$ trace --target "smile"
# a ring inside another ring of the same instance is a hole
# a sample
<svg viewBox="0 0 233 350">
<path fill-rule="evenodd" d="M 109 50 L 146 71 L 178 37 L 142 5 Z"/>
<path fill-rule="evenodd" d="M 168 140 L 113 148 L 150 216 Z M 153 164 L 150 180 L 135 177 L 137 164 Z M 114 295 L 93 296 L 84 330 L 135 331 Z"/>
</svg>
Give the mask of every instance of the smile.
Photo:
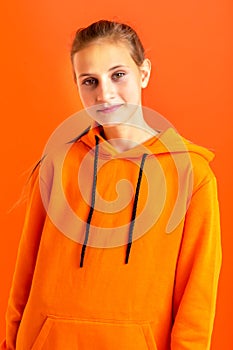
<svg viewBox="0 0 233 350">
<path fill-rule="evenodd" d="M 100 112 L 105 114 L 114 112 L 119 109 L 122 105 L 123 104 L 119 104 L 115 105 L 111 105 L 107 107 L 102 108 L 97 110 L 97 112 Z"/>
</svg>

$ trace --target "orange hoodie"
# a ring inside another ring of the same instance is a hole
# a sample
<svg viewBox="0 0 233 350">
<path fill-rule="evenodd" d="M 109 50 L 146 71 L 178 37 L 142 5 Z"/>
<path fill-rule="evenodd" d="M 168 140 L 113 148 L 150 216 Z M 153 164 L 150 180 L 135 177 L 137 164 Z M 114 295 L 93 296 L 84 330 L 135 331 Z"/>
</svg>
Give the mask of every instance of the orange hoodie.
<svg viewBox="0 0 233 350">
<path fill-rule="evenodd" d="M 132 350 L 209 350 L 214 317 L 218 279 L 221 262 L 221 249 L 216 181 L 208 162 L 214 157 L 211 152 L 182 138 L 171 128 L 126 152 L 118 153 L 101 135 L 101 127 L 88 131 L 61 150 L 46 156 L 31 177 L 31 187 L 24 227 L 18 253 L 17 262 L 7 310 L 7 329 L 6 338 L 0 349 L 14 350 L 52 350 L 76 349 L 115 350 L 123 349 Z"/>
</svg>

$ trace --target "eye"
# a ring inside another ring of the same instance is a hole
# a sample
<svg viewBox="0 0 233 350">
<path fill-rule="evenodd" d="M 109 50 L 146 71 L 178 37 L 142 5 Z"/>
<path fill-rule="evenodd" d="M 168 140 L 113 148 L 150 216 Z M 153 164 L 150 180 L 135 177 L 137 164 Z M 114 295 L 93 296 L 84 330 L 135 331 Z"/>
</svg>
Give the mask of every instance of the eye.
<svg viewBox="0 0 233 350">
<path fill-rule="evenodd" d="M 87 78 L 89 79 L 85 79 L 82 83 L 82 85 L 91 86 L 97 85 L 97 79 L 93 78 Z"/>
<path fill-rule="evenodd" d="M 115 72 L 112 76 L 113 80 L 118 80 L 124 77 L 126 74 L 127 73 L 123 72 L 119 71 L 121 72 Z"/>
</svg>

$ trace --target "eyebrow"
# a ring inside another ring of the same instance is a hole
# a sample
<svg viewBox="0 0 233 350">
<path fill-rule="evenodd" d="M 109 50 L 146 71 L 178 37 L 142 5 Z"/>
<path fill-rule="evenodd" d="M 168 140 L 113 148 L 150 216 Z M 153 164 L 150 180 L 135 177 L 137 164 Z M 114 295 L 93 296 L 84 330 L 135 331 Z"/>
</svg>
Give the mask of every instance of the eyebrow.
<svg viewBox="0 0 233 350">
<path fill-rule="evenodd" d="M 108 71 L 109 72 L 115 69 L 124 67 L 125 68 L 128 66 L 124 65 L 117 65 L 115 66 L 110 68 Z M 92 76 L 96 74 L 88 73 L 81 73 L 79 76 L 79 78 L 86 76 Z"/>
</svg>

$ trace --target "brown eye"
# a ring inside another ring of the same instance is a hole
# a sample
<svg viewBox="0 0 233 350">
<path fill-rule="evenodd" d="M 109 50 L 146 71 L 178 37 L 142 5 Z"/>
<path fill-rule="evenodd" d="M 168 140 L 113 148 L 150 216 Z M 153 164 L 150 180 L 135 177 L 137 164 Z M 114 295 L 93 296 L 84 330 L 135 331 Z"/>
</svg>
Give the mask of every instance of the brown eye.
<svg viewBox="0 0 233 350">
<path fill-rule="evenodd" d="M 115 80 L 118 80 L 123 77 L 124 77 L 126 73 L 122 72 L 118 72 L 114 73 L 112 77 L 114 81 Z"/>
<path fill-rule="evenodd" d="M 82 85 L 91 86 L 97 85 L 97 80 L 93 78 L 89 78 L 85 80 L 82 82 Z"/>
</svg>

